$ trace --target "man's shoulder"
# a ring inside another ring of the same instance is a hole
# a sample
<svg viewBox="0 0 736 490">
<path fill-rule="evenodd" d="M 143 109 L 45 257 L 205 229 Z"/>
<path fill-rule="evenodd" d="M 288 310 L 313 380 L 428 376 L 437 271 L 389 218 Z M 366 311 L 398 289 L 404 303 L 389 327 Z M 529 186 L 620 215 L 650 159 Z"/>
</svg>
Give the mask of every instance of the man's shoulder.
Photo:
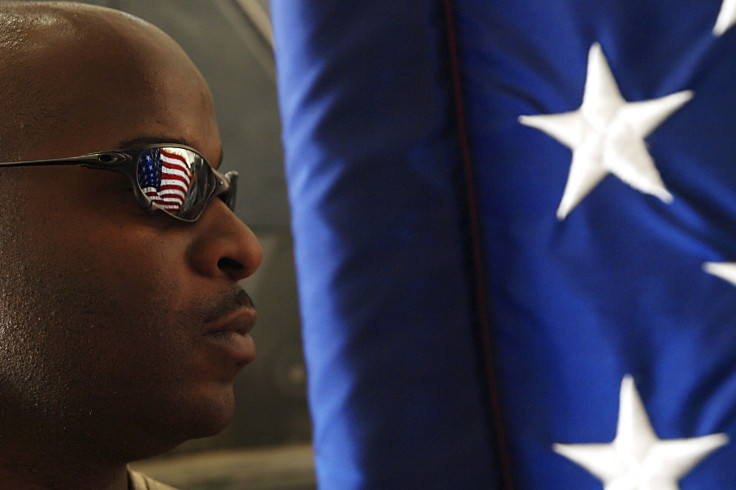
<svg viewBox="0 0 736 490">
<path fill-rule="evenodd" d="M 130 490 L 176 490 L 175 488 L 152 479 L 141 473 L 136 472 L 131 469 L 128 469 L 130 485 Z"/>
</svg>

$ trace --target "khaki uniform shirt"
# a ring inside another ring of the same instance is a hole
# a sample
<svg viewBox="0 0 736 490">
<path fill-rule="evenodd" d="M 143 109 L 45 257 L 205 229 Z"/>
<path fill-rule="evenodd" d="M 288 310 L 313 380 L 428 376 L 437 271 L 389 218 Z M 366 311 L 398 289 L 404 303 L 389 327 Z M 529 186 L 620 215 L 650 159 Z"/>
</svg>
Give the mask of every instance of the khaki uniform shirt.
<svg viewBox="0 0 736 490">
<path fill-rule="evenodd" d="M 142 474 L 129 469 L 128 468 L 129 480 L 129 490 L 176 490 L 174 487 L 158 482 Z"/>
</svg>

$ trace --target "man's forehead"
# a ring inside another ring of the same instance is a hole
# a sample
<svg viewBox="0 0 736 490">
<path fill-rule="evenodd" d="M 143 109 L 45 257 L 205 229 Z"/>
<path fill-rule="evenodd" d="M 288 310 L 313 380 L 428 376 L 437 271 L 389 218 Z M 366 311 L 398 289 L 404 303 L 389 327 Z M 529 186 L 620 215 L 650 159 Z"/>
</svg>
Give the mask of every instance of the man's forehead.
<svg viewBox="0 0 736 490">
<path fill-rule="evenodd" d="M 150 24 L 121 12 L 93 6 L 67 3 L 11 4 L 0 2 L 0 14 L 17 12 L 40 19 L 49 16 L 60 21 L 40 21 L 40 26 L 28 28 L 32 31 L 28 43 L 18 42 L 19 56 L 4 56 L 0 44 L 0 70 L 10 75 L 0 80 L 0 100 L 10 116 L 0 123 L 0 141 L 19 140 L 19 134 L 27 141 L 14 143 L 18 148 L 0 148 L 2 155 L 19 155 L 14 159 L 48 158 L 157 143 L 180 143 L 196 149 L 215 166 L 221 157 L 220 143 L 211 95 L 199 72 L 185 53 L 169 36 Z M 14 30 L 19 38 L 28 33 L 25 24 Z M 10 35 L 14 29 L 7 25 L 0 25 L 0 30 Z"/>
</svg>

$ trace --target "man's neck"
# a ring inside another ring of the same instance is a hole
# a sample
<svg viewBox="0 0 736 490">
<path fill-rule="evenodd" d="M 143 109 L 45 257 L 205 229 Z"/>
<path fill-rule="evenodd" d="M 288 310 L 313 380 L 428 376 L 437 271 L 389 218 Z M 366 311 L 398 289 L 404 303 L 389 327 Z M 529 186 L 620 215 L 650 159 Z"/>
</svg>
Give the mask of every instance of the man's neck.
<svg viewBox="0 0 736 490">
<path fill-rule="evenodd" d="M 111 490 L 129 490 L 127 465 L 123 463 L 110 465 L 100 464 L 99 460 L 92 463 L 87 463 L 76 461 L 69 461 L 68 457 L 63 460 L 55 459 L 49 453 L 45 456 L 24 454 L 19 457 L 15 457 L 0 449 L 0 489 L 29 490 L 69 490 L 88 489 Z"/>
</svg>

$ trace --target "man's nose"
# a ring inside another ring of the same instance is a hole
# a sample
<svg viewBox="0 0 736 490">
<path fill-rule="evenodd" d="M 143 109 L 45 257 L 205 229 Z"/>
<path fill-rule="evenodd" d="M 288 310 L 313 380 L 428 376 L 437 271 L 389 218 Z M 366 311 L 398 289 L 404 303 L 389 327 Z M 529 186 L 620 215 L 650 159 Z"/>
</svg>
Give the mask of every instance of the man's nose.
<svg viewBox="0 0 736 490">
<path fill-rule="evenodd" d="M 210 277 L 225 276 L 234 281 L 238 281 L 247 277 L 254 273 L 260 265 L 263 254 L 261 246 L 255 234 L 219 199 L 214 199 L 208 206 L 196 224 L 196 238 L 190 249 L 190 258 L 193 268 L 202 274 Z"/>
</svg>

